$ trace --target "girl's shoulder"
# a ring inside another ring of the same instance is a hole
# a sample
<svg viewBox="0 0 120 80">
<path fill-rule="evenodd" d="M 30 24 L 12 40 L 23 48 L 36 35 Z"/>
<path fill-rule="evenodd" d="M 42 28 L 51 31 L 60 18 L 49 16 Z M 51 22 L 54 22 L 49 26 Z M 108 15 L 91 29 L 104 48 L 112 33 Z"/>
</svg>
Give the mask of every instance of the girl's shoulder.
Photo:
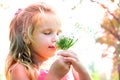
<svg viewBox="0 0 120 80">
<path fill-rule="evenodd" d="M 26 80 L 28 78 L 28 74 L 27 69 L 23 64 L 19 63 L 16 63 L 12 65 L 9 69 L 10 77 L 13 79 L 18 80 L 18 79 L 22 80 L 22 79 Z"/>
<path fill-rule="evenodd" d="M 20 71 L 20 69 L 24 69 L 25 67 L 25 66 L 17 62 L 18 63 L 14 63 L 9 69 L 10 72 L 15 71 L 19 69 Z"/>
</svg>

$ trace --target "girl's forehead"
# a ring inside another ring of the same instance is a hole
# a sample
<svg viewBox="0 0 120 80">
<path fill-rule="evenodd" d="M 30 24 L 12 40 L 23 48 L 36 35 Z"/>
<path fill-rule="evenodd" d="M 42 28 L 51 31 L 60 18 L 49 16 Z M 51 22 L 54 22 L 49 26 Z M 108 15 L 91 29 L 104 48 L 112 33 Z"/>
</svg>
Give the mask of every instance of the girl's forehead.
<svg viewBox="0 0 120 80">
<path fill-rule="evenodd" d="M 45 25 L 43 24 L 48 24 L 51 25 L 49 24 L 54 25 L 61 25 L 61 24 L 60 20 L 58 16 L 54 14 L 43 14 L 43 16 L 41 18 L 41 24 Z"/>
<path fill-rule="evenodd" d="M 38 17 L 37 21 L 38 19 L 37 23 L 37 26 L 41 28 L 50 28 L 48 27 L 59 29 L 61 28 L 61 23 L 60 19 L 57 15 L 48 13 L 49 14 L 43 14 L 39 16 L 41 17 Z"/>
</svg>

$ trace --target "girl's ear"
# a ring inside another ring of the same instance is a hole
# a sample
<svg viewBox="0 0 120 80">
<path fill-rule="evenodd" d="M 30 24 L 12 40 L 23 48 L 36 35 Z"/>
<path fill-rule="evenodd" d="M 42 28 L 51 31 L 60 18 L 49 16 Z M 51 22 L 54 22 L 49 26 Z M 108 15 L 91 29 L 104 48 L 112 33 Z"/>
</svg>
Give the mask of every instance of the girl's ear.
<svg viewBox="0 0 120 80">
<path fill-rule="evenodd" d="M 24 42 L 27 44 L 30 44 L 30 40 L 26 32 L 23 32 L 22 34 Z"/>
</svg>

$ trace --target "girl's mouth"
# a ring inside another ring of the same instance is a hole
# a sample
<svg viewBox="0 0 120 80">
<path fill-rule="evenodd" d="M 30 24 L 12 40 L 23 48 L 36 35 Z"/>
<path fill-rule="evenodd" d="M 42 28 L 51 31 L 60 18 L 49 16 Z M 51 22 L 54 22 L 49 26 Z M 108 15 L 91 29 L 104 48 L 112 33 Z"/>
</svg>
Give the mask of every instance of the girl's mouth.
<svg viewBox="0 0 120 80">
<path fill-rule="evenodd" d="M 47 48 L 56 49 L 56 47 L 54 46 L 50 46 Z"/>
</svg>

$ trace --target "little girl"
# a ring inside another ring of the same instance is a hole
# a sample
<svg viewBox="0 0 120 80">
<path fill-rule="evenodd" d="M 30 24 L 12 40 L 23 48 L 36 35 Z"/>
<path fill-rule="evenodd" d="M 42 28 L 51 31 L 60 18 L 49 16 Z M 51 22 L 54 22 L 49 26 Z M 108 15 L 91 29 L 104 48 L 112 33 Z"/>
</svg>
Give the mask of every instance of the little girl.
<svg viewBox="0 0 120 80">
<path fill-rule="evenodd" d="M 57 51 L 56 43 L 57 37 L 61 32 L 61 25 L 59 17 L 57 15 L 53 9 L 53 8 L 44 3 L 34 3 L 22 10 L 20 8 L 19 10 L 15 15 L 10 24 L 10 32 L 9 36 L 10 42 L 10 50 L 6 60 L 5 70 L 6 80 L 70 80 L 68 79 L 76 80 L 91 80 L 91 79 L 88 73 L 84 67 L 82 65 L 77 57 L 77 56 L 73 51 L 67 50 L 59 51 L 57 59 L 50 65 L 50 69 L 49 70 L 43 69 L 41 67 L 43 62 L 47 61 L 50 58 L 54 56 L 56 51 Z M 73 79 L 71 77 L 70 79 L 69 73 L 72 73 Z"/>
</svg>

